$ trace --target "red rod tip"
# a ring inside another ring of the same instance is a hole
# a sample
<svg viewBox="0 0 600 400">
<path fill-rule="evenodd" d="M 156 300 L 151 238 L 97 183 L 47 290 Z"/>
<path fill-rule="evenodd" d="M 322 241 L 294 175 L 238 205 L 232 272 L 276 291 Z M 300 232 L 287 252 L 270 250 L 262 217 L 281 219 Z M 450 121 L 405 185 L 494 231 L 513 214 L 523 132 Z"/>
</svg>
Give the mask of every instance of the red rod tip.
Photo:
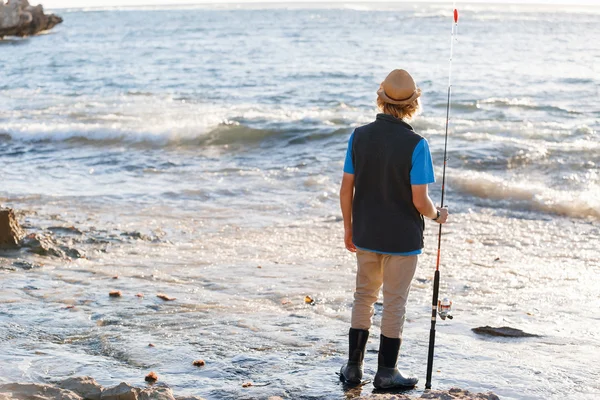
<svg viewBox="0 0 600 400">
<path fill-rule="evenodd" d="M 458 10 L 456 9 L 454 9 L 454 22 L 457 23 L 458 23 L 459 15 Z"/>
</svg>

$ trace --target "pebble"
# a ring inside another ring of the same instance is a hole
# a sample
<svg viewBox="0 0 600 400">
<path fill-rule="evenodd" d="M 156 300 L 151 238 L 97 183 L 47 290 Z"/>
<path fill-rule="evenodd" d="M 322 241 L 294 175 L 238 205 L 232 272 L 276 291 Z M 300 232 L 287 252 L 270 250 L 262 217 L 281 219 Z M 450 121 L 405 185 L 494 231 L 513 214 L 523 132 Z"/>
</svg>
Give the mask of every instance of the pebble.
<svg viewBox="0 0 600 400">
<path fill-rule="evenodd" d="M 151 383 L 153 383 L 157 381 L 158 380 L 158 376 L 155 372 L 151 372 L 145 377 L 145 381 Z"/>
<path fill-rule="evenodd" d="M 158 293 L 160 294 L 157 294 L 157 297 L 165 301 L 172 301 L 176 300 L 176 298 L 168 296 L 168 295 L 162 293 Z"/>
</svg>

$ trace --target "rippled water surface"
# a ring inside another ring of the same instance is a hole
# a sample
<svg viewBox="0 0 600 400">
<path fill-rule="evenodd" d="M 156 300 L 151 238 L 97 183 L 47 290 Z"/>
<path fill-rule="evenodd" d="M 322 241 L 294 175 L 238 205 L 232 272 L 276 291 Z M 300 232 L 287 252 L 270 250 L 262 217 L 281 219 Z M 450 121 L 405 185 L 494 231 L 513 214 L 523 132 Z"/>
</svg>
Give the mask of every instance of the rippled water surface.
<svg viewBox="0 0 600 400">
<path fill-rule="evenodd" d="M 437 5 L 357 6 L 285 6 L 156 8 L 119 10 L 62 10 L 65 23 L 46 36 L 0 43 L 0 203 L 20 210 L 19 219 L 30 232 L 49 233 L 61 243 L 85 252 L 86 258 L 69 261 L 11 252 L 0 257 L 0 382 L 45 381 L 76 375 L 90 375 L 106 386 L 124 380 L 140 384 L 151 369 L 179 393 L 197 394 L 212 399 L 266 398 L 272 394 L 294 399 L 353 398 L 360 390 L 345 393 L 335 374 L 345 357 L 355 268 L 353 257 L 344 250 L 337 192 L 347 140 L 353 128 L 374 118 L 375 90 L 391 68 L 409 69 L 423 89 L 424 112 L 412 125 L 430 141 L 436 167 L 442 165 L 451 17 L 451 8 Z M 455 45 L 448 199 L 453 217 L 443 236 L 442 295 L 453 298 L 456 319 L 439 323 L 433 387 L 457 386 L 516 399 L 592 399 L 600 397 L 598 351 L 600 244 L 600 148 L 598 137 L 600 126 L 600 13 L 599 9 L 480 6 L 462 6 L 459 38 Z M 424 388 L 436 230 L 430 225 L 410 300 L 401 365 L 423 379 L 415 394 Z M 489 339 L 475 335 L 470 328 L 487 325 L 516 327 L 541 337 L 524 339 Z M 375 373 L 381 308 L 379 304 L 365 365 L 368 377 Z M 155 297 L 160 291 L 178 299 L 168 303 Z M 199 370 L 190 363 L 200 357 L 208 364 Z M 122 298 L 108 298 L 110 290 L 122 290 Z M 303 303 L 306 294 L 317 300 L 313 306 Z M 439 185 L 432 185 L 432 197 L 439 199 Z M 257 386 L 241 388 L 249 380 Z"/>
</svg>

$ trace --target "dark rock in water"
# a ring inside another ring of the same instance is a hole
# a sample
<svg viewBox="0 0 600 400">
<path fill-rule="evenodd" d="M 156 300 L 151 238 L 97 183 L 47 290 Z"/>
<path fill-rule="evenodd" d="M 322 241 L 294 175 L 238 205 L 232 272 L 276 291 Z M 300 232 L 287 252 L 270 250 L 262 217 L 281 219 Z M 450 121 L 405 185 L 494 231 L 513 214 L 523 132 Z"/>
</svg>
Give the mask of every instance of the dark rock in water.
<svg viewBox="0 0 600 400">
<path fill-rule="evenodd" d="M 82 231 L 78 229 L 73 226 L 69 226 L 65 227 L 61 226 L 54 226 L 46 228 L 53 233 L 57 234 L 58 233 L 67 234 L 78 235 L 82 235 L 83 233 Z"/>
<path fill-rule="evenodd" d="M 26 236 L 21 243 L 23 247 L 28 248 L 30 252 L 43 256 L 52 256 L 61 258 L 65 258 L 66 254 L 61 249 L 57 247 L 52 238 L 48 236 L 44 236 L 36 234 L 31 234 Z"/>
<path fill-rule="evenodd" d="M 33 233 L 28 235 L 21 241 L 20 245 L 25 248 L 27 248 L 29 252 L 43 256 L 48 256 L 62 258 L 67 258 L 67 257 L 76 259 L 81 258 L 86 258 L 85 253 L 81 250 L 58 244 L 55 239 L 49 234 L 39 234 Z"/>
<path fill-rule="evenodd" d="M 81 250 L 74 248 L 64 247 L 64 246 L 60 248 L 65 252 L 67 256 L 74 259 L 85 258 L 86 258 L 85 252 Z"/>
<path fill-rule="evenodd" d="M 501 327 L 497 328 L 488 326 L 483 327 L 473 328 L 472 331 L 478 334 L 485 335 L 504 337 L 511 337 L 515 338 L 524 337 L 538 337 L 540 335 L 530 334 L 518 329 L 507 327 Z"/>
<path fill-rule="evenodd" d="M 25 233 L 19 224 L 12 209 L 0 209 L 0 249 L 18 248 L 21 240 Z"/>
<path fill-rule="evenodd" d="M 17 36 L 22 37 L 34 35 L 51 29 L 57 25 L 63 22 L 62 18 L 53 14 L 45 15 L 42 5 L 31 6 L 27 0 L 11 0 L 8 4 L 4 4 L 4 2 L 0 0 L 0 39 L 6 36 Z"/>
<path fill-rule="evenodd" d="M 407 400 L 428 399 L 451 400 L 499 400 L 498 396 L 490 392 L 486 393 L 473 393 L 469 391 L 457 388 L 452 388 L 448 390 L 428 390 L 420 397 L 415 397 L 404 394 L 396 393 L 376 393 L 356 398 L 359 400 Z"/>
<path fill-rule="evenodd" d="M 425 392 L 420 398 L 425 399 L 430 399 L 457 400 L 461 399 L 466 400 L 499 400 L 498 396 L 490 392 L 486 393 L 472 393 L 468 391 L 457 388 L 452 388 L 446 391 L 438 391 L 434 390 Z"/>
<path fill-rule="evenodd" d="M 27 261 L 16 261 L 12 263 L 12 266 L 20 268 L 24 270 L 30 270 L 36 268 L 40 268 L 41 266 L 42 265 L 32 263 Z"/>
<path fill-rule="evenodd" d="M 448 390 L 428 390 L 420 397 L 414 397 L 406 394 L 394 393 L 376 393 L 356 398 L 359 400 L 407 400 L 428 399 L 451 400 L 499 400 L 498 396 L 490 392 L 486 393 L 473 393 L 469 391 L 457 388 L 452 388 Z"/>
</svg>

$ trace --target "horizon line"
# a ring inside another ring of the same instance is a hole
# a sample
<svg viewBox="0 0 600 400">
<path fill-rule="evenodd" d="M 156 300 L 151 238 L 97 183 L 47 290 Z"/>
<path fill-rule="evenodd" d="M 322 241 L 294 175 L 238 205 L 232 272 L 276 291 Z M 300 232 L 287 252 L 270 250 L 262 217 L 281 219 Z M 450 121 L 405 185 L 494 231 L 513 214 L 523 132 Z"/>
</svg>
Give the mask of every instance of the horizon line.
<svg viewBox="0 0 600 400">
<path fill-rule="evenodd" d="M 324 6 L 331 5 L 383 5 L 419 3 L 424 4 L 448 4 L 457 3 L 462 6 L 477 5 L 504 6 L 524 6 L 571 7 L 575 8 L 586 7 L 600 8 L 600 4 L 596 1 L 582 0 L 576 3 L 566 0 L 559 0 L 559 2 L 548 2 L 548 0 L 512 0 L 508 2 L 503 2 L 500 0 L 474 0 L 463 2 L 456 2 L 452 0 L 398 0 L 376 1 L 355 1 L 333 0 L 326 1 L 314 0 L 299 0 L 293 1 L 271 0 L 224 0 L 220 1 L 208 0 L 201 0 L 172 4 L 160 2 L 143 4 L 96 5 L 62 5 L 50 6 L 44 7 L 50 9 L 100 9 L 123 8 L 164 7 L 207 6 L 256 5 L 296 5 L 300 6 L 305 5 L 309 6 L 314 5 Z"/>
</svg>

